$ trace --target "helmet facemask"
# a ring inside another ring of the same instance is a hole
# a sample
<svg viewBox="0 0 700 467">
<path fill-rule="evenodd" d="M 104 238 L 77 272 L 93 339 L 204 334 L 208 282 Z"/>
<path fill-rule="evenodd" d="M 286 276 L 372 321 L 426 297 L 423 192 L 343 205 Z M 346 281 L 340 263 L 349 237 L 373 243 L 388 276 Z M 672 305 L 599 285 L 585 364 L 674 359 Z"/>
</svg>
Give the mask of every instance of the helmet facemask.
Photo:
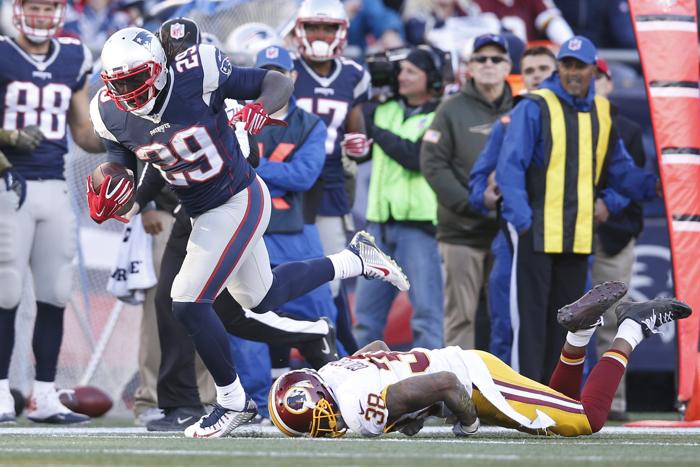
<svg viewBox="0 0 700 467">
<path fill-rule="evenodd" d="M 300 18 L 297 22 L 295 28 L 295 33 L 298 44 L 299 52 L 306 58 L 312 61 L 322 62 L 334 59 L 340 55 L 346 42 L 347 28 L 347 22 L 343 20 L 327 19 L 323 20 L 313 19 L 307 20 Z M 324 31 L 324 27 L 328 27 L 328 25 L 335 26 L 335 31 L 332 32 Z M 307 31 L 307 26 L 310 26 L 315 30 L 311 31 Z"/>
<path fill-rule="evenodd" d="M 311 437 L 328 437 L 335 438 L 345 436 L 346 429 L 339 413 L 334 410 L 333 404 L 324 398 L 318 401 L 313 411 L 311 428 L 309 433 Z"/>
<path fill-rule="evenodd" d="M 156 80 L 162 70 L 161 65 L 157 63 L 150 61 L 131 69 L 109 75 L 103 71 L 100 76 L 107 88 L 107 94 L 115 103 L 120 110 L 130 112 L 144 108 L 148 104 L 156 97 L 159 91 L 156 87 Z"/>
<path fill-rule="evenodd" d="M 66 4 L 65 0 L 59 1 L 33 0 L 29 3 L 36 5 L 45 5 L 50 4 L 55 6 L 53 13 L 44 14 L 39 11 L 28 13 L 25 10 L 24 0 L 13 0 L 13 24 L 28 40 L 34 43 L 39 44 L 43 43 L 54 37 L 63 26 L 66 12 Z"/>
</svg>

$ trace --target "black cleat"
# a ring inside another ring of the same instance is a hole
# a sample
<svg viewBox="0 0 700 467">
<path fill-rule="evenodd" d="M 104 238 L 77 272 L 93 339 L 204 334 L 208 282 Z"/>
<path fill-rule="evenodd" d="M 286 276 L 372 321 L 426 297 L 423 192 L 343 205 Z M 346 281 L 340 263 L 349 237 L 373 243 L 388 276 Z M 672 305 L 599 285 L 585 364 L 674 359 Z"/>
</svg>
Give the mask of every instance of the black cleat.
<svg viewBox="0 0 700 467">
<path fill-rule="evenodd" d="M 326 364 L 339 359 L 337 351 L 336 336 L 335 328 L 330 319 L 326 317 L 320 318 L 327 323 L 329 329 L 328 333 L 320 338 L 303 344 L 299 344 L 297 347 L 304 358 L 314 369 L 319 369 Z"/>
<path fill-rule="evenodd" d="M 647 337 L 660 332 L 658 328 L 667 323 L 686 318 L 691 315 L 692 311 L 691 307 L 684 302 L 671 298 L 658 298 L 653 300 L 642 302 L 623 302 L 618 305 L 615 310 L 618 327 L 626 319 L 631 319 L 641 325 L 644 336 Z"/>
<path fill-rule="evenodd" d="M 192 425 L 200 419 L 205 413 L 203 407 L 192 406 L 194 407 L 180 407 L 164 409 L 165 415 L 163 418 L 149 421 L 146 425 L 147 431 L 170 432 L 183 432 L 188 426 Z"/>
<path fill-rule="evenodd" d="M 625 283 L 617 281 L 610 281 L 599 284 L 595 286 L 574 303 L 565 306 L 558 310 L 557 319 L 559 324 L 571 332 L 575 332 L 579 330 L 592 328 L 603 324 L 602 315 L 625 295 L 627 291 L 627 287 Z"/>
</svg>

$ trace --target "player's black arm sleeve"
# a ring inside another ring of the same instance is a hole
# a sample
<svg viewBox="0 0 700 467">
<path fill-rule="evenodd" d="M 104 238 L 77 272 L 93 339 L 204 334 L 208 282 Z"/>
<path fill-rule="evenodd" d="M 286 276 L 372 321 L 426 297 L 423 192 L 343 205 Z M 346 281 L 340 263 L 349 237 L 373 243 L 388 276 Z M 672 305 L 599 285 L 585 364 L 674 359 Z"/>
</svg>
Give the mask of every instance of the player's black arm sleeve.
<svg viewBox="0 0 700 467">
<path fill-rule="evenodd" d="M 135 175 L 137 172 L 136 156 L 131 151 L 120 144 L 113 141 L 101 138 L 107 152 L 107 161 L 121 164 L 132 171 Z"/>
<path fill-rule="evenodd" d="M 393 159 L 406 169 L 418 172 L 420 171 L 420 151 L 422 142 L 420 138 L 415 142 L 403 138 L 387 130 L 372 126 L 370 131 L 368 125 L 368 136 L 373 138 L 375 144 L 380 146 L 387 156 Z"/>
<path fill-rule="evenodd" d="M 265 75 L 262 82 L 260 95 L 256 101 L 262 104 L 266 112 L 273 113 L 280 109 L 290 101 L 294 88 L 293 81 L 277 71 L 269 70 Z"/>
<path fill-rule="evenodd" d="M 247 159 L 249 163 L 253 168 L 258 168 L 260 161 L 260 157 L 259 148 L 254 136 L 247 134 L 249 146 L 249 153 Z"/>
<path fill-rule="evenodd" d="M 135 200 L 139 205 L 141 210 L 151 201 L 155 200 L 164 187 L 166 182 L 161 173 L 150 164 L 146 164 L 143 171 L 135 196 Z"/>
<path fill-rule="evenodd" d="M 444 371 L 436 373 L 410 377 L 389 386 L 386 395 L 386 404 L 388 412 L 388 425 L 393 424 L 403 415 L 427 408 L 442 401 L 464 426 L 471 426 L 476 420 L 476 411 L 472 400 L 467 390 L 454 373 Z"/>
</svg>

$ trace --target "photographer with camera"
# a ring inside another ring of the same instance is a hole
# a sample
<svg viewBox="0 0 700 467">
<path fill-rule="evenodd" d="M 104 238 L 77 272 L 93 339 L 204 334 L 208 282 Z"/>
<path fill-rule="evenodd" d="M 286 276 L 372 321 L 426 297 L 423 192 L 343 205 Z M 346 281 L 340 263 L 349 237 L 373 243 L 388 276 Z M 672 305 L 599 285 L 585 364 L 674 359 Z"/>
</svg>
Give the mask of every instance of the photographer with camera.
<svg viewBox="0 0 700 467">
<path fill-rule="evenodd" d="M 422 136 L 431 123 L 443 89 L 443 71 L 449 64 L 445 61 L 441 51 L 422 46 L 408 52 L 404 60 L 399 61 L 389 52 L 381 68 L 388 62 L 393 64 L 396 72 L 382 75 L 398 77 L 396 83 L 377 82 L 378 75 L 373 75 L 373 85 L 380 86 L 386 84 L 395 89 L 396 94 L 381 103 L 364 104 L 365 121 L 367 134 L 374 142 L 371 153 L 372 163 L 366 218 L 368 222 L 367 230 L 375 237 L 378 245 L 401 265 L 412 285 L 408 295 L 413 308 L 412 323 L 413 347 L 436 348 L 442 347 L 443 298 L 440 260 L 435 235 L 437 205 L 436 196 L 420 172 L 420 149 Z M 397 292 L 380 281 L 369 281 L 359 279 L 356 292 L 356 307 L 357 319 L 355 334 L 360 346 L 382 338 L 389 310 Z"/>
</svg>

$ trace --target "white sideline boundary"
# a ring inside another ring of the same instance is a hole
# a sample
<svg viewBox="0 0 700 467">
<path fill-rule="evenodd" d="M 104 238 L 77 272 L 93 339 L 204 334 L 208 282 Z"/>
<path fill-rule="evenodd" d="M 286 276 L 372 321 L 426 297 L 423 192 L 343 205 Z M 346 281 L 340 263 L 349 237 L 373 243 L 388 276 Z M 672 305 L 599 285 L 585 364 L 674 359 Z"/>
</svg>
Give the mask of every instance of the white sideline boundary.
<svg viewBox="0 0 700 467">
<path fill-rule="evenodd" d="M 143 427 L 0 427 L 0 435 L 53 436 L 79 436 L 125 436 L 148 437 L 177 437 L 179 433 L 157 432 L 149 432 Z M 585 439 L 590 440 L 601 435 L 626 435 L 635 434 L 646 435 L 650 434 L 669 435 L 700 435 L 700 428 L 647 428 L 605 427 L 600 433 L 590 436 L 584 436 L 576 438 L 533 436 L 522 434 L 523 439 L 513 439 L 501 441 L 507 443 L 520 443 L 526 440 L 550 439 L 554 440 Z M 243 427 L 232 433 L 234 438 L 259 437 L 284 437 L 274 426 L 252 426 Z M 427 441 L 430 437 L 441 436 L 451 437 L 452 433 L 450 427 L 426 427 L 415 437 Z M 515 430 L 497 427 L 481 427 L 477 435 L 470 439 L 477 441 L 502 442 L 497 440 L 484 440 L 482 435 L 511 433 L 518 434 Z M 410 441 L 410 438 L 399 435 L 394 435 L 384 438 L 362 438 L 350 435 L 347 439 L 362 440 L 383 439 L 396 441 L 401 440 Z M 700 438 L 686 443 L 690 446 L 700 446 Z M 447 441 L 435 439 L 435 441 Z"/>
</svg>

